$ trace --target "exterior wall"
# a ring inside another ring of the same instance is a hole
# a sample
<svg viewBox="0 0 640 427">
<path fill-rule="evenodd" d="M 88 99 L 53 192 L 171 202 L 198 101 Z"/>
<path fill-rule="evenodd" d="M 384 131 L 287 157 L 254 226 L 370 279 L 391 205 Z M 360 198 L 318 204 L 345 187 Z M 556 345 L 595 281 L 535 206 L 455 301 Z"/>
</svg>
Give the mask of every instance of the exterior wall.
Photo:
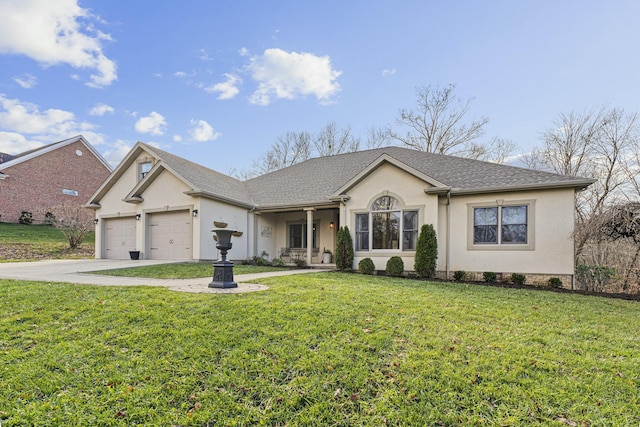
<svg viewBox="0 0 640 427">
<path fill-rule="evenodd" d="M 425 194 L 424 189 L 430 187 L 428 183 L 390 164 L 383 164 L 348 192 L 350 199 L 346 202 L 341 214 L 349 228 L 355 243 L 355 214 L 369 212 L 371 204 L 378 196 L 389 195 L 395 197 L 401 204 L 403 209 L 417 209 L 419 213 L 418 228 L 425 224 L 433 224 L 435 229 L 438 230 L 439 221 L 438 212 L 438 196 Z M 361 260 L 368 257 L 372 259 L 377 270 L 385 270 L 388 259 L 393 256 L 398 256 L 402 257 L 406 270 L 413 270 L 415 251 L 387 250 L 371 250 L 369 251 L 355 251 L 354 256 L 354 269 Z"/>
<path fill-rule="evenodd" d="M 153 183 L 143 194 L 144 201 L 140 203 L 128 203 L 123 200 L 138 182 L 138 170 L 137 162 L 134 162 L 114 184 L 100 202 L 102 207 L 96 211 L 96 216 L 99 220 L 96 230 L 95 249 L 97 258 L 104 257 L 104 247 L 103 242 L 104 224 L 100 219 L 117 217 L 134 217 L 137 213 L 141 215 L 136 228 L 136 248 L 141 251 L 141 259 L 146 259 L 148 255 L 148 227 L 146 214 L 157 212 L 182 210 L 187 209 L 197 209 L 197 198 L 182 193 L 190 189 L 182 182 L 166 171 L 162 172 Z M 197 259 L 199 247 L 195 246 L 196 234 L 200 229 L 197 218 L 193 218 L 194 236 L 193 257 Z"/>
<path fill-rule="evenodd" d="M 570 189 L 553 190 L 452 197 L 451 206 L 450 272 L 461 270 L 471 272 L 481 272 L 489 271 L 500 273 L 505 277 L 513 272 L 525 274 L 534 274 L 550 276 L 574 275 L 574 245 L 572 234 L 574 227 L 574 191 Z M 534 239 L 527 248 L 505 245 L 488 249 L 469 248 L 469 243 L 472 238 L 472 221 L 469 216 L 469 206 L 477 203 L 508 204 L 517 203 L 523 201 L 534 201 L 529 213 L 530 239 Z M 446 256 L 445 252 L 446 226 L 444 219 L 439 228 L 439 249 L 438 270 L 442 271 L 446 269 Z M 446 206 L 440 204 L 440 213 L 441 217 L 446 219 Z"/>
<path fill-rule="evenodd" d="M 141 252 L 141 259 L 148 258 L 149 237 L 148 214 L 171 211 L 186 210 L 198 210 L 198 216 L 191 216 L 192 222 L 193 249 L 192 258 L 202 260 L 214 260 L 219 258 L 219 252 L 215 247 L 212 231 L 214 220 L 227 222 L 229 227 L 243 232 L 243 236 L 232 238 L 233 247 L 228 254 L 229 259 L 237 261 L 247 259 L 248 238 L 250 234 L 247 210 L 217 201 L 187 195 L 183 193 L 192 189 L 167 171 L 163 171 L 142 194 L 144 201 L 140 203 L 130 203 L 123 200 L 138 182 L 138 164 L 144 159 L 149 160 L 148 154 L 141 154 L 113 185 L 100 202 L 102 207 L 95 214 L 100 219 L 119 217 L 133 217 L 137 214 L 141 215 L 136 228 L 136 246 Z M 96 257 L 100 258 L 104 256 L 103 233 L 103 221 L 99 221 L 96 231 Z"/>
<path fill-rule="evenodd" d="M 4 222 L 18 222 L 22 211 L 32 212 L 34 222 L 41 222 L 44 218 L 44 212 L 39 212 L 49 207 L 69 203 L 84 205 L 95 191 L 110 174 L 108 169 L 80 140 L 38 156 L 3 170 L 8 177 L 0 180 L 0 220 Z M 63 194 L 63 189 L 77 191 L 77 196 Z M 83 154 L 78 157 L 75 150 L 80 150 Z"/>
<path fill-rule="evenodd" d="M 256 250 L 254 256 L 260 256 L 264 252 L 269 254 L 268 259 L 272 260 L 280 255 L 280 247 L 277 246 L 277 238 L 278 232 L 277 228 L 278 224 L 277 219 L 277 215 L 273 213 L 262 213 L 264 214 L 255 215 L 255 230 L 254 237 L 256 241 Z"/>
<path fill-rule="evenodd" d="M 199 210 L 198 217 L 194 218 L 194 248 L 199 248 L 194 254 L 194 259 L 207 260 L 216 260 L 220 258 L 219 250 L 216 249 L 212 231 L 210 231 L 214 228 L 213 221 L 219 221 L 226 222 L 229 228 L 240 231 L 244 234 L 239 237 L 231 237 L 232 249 L 229 250 L 227 256 L 229 260 L 238 261 L 243 261 L 250 257 L 248 251 L 248 242 L 251 237 L 252 229 L 248 220 L 248 213 L 247 209 L 226 204 L 221 202 L 208 199 L 200 198 L 199 203 L 194 206 Z"/>
</svg>

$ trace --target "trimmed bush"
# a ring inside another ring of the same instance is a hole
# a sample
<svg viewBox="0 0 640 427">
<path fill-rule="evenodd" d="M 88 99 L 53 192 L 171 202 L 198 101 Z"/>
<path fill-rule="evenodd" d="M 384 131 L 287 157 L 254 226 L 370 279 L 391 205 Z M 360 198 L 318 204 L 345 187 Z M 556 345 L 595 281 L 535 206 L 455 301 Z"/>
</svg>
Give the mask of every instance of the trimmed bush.
<svg viewBox="0 0 640 427">
<path fill-rule="evenodd" d="M 23 211 L 22 212 L 18 220 L 20 224 L 27 225 L 31 225 L 33 221 L 33 216 L 31 212 Z"/>
<path fill-rule="evenodd" d="M 457 270 L 459 271 L 455 271 L 453 276 L 455 281 L 460 281 L 465 279 L 466 277 L 466 272 L 462 270 Z"/>
<path fill-rule="evenodd" d="M 393 256 L 387 261 L 386 268 L 386 275 L 394 277 L 402 277 L 404 273 L 404 263 L 401 257 L 397 256 Z"/>
<path fill-rule="evenodd" d="M 372 275 L 375 270 L 375 266 L 371 258 L 364 258 L 359 262 L 358 267 L 360 273 L 363 274 Z"/>
<path fill-rule="evenodd" d="M 526 281 L 526 276 L 522 274 L 518 273 L 514 273 L 511 275 L 511 279 L 514 285 L 524 285 L 524 284 Z"/>
<path fill-rule="evenodd" d="M 434 227 L 430 224 L 424 224 L 421 229 L 417 243 L 414 268 L 419 277 L 426 278 L 431 278 L 435 275 L 437 255 L 437 239 Z"/>
<path fill-rule="evenodd" d="M 285 260 L 281 257 L 277 258 L 275 258 L 272 263 L 273 266 L 276 267 L 285 267 L 286 265 L 286 264 Z"/>
<path fill-rule="evenodd" d="M 562 280 L 561 279 L 556 277 L 551 277 L 548 282 L 549 286 L 553 287 L 554 288 L 562 288 L 563 286 Z"/>
<path fill-rule="evenodd" d="M 45 215 L 43 222 L 43 224 L 48 225 L 55 225 L 55 221 L 56 221 L 55 215 L 50 212 L 46 212 Z"/>
<path fill-rule="evenodd" d="M 348 227 L 344 226 L 339 228 L 336 238 L 336 246 L 335 261 L 337 269 L 342 270 L 349 270 L 353 268 L 353 264 L 354 252 L 352 239 Z"/>
<path fill-rule="evenodd" d="M 483 278 L 485 282 L 491 283 L 495 283 L 497 279 L 497 274 L 494 272 L 483 272 Z"/>
</svg>

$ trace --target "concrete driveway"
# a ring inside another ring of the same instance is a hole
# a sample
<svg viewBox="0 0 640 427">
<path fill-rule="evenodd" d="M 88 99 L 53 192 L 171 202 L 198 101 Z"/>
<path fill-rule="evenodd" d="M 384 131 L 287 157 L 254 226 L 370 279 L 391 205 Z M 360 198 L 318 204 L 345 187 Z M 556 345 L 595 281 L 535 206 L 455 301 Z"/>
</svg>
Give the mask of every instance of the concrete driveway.
<svg viewBox="0 0 640 427">
<path fill-rule="evenodd" d="M 239 287 L 226 289 L 208 288 L 211 278 L 180 279 L 156 279 L 110 276 L 91 274 L 87 273 L 93 271 L 163 264 L 170 262 L 165 260 L 105 260 L 89 259 L 87 260 L 46 260 L 30 262 L 0 263 L 0 278 L 30 281 L 63 282 L 77 284 L 86 284 L 108 286 L 158 286 L 165 287 L 171 290 L 198 293 L 236 293 L 260 291 L 268 289 L 267 286 L 254 283 L 261 278 L 303 273 L 318 272 L 310 269 L 282 271 L 241 275 L 235 275 L 234 278 Z"/>
</svg>

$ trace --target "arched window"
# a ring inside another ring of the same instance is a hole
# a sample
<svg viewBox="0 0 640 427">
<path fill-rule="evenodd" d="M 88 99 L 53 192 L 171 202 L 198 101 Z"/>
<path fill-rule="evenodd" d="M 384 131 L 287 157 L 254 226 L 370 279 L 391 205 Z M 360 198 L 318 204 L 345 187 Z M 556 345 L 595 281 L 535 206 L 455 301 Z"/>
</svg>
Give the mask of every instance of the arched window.
<svg viewBox="0 0 640 427">
<path fill-rule="evenodd" d="M 370 213 L 356 214 L 356 250 L 360 251 L 377 250 L 381 249 L 410 251 L 415 249 L 418 231 L 418 210 L 402 210 L 399 203 L 394 197 L 386 195 L 378 198 L 371 204 Z"/>
</svg>

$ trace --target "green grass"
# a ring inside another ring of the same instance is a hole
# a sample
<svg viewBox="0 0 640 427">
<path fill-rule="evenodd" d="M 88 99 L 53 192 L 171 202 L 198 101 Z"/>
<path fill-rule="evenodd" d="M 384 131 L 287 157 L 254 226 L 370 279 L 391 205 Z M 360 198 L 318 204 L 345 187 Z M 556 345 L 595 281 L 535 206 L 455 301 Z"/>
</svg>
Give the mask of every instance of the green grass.
<svg viewBox="0 0 640 427">
<path fill-rule="evenodd" d="M 332 426 L 389 425 L 465 426 L 474 425 L 505 426 L 527 425 L 636 426 L 640 423 L 640 306 L 637 302 L 546 292 L 457 284 L 441 284 L 337 273 L 268 278 L 269 291 L 231 295 L 199 295 L 146 287 L 100 287 L 0 280 L 0 425 L 6 426 L 85 425 L 125 426 L 328 425 Z"/>
<path fill-rule="evenodd" d="M 203 277 L 212 276 L 213 272 L 213 262 L 185 262 L 183 263 L 173 263 L 145 266 L 118 269 L 94 271 L 93 274 L 110 275 L 115 276 L 172 279 L 198 278 Z M 281 268 L 265 266 L 244 265 L 239 264 L 234 266 L 234 275 L 260 273 L 274 271 L 286 270 L 286 268 Z"/>
<path fill-rule="evenodd" d="M 0 223 L 0 261 L 17 261 L 41 259 L 78 258 L 93 257 L 95 235 L 92 231 L 87 237 L 81 247 L 75 250 L 71 250 L 65 237 L 56 227 L 44 225 L 27 225 L 8 223 Z"/>
</svg>

